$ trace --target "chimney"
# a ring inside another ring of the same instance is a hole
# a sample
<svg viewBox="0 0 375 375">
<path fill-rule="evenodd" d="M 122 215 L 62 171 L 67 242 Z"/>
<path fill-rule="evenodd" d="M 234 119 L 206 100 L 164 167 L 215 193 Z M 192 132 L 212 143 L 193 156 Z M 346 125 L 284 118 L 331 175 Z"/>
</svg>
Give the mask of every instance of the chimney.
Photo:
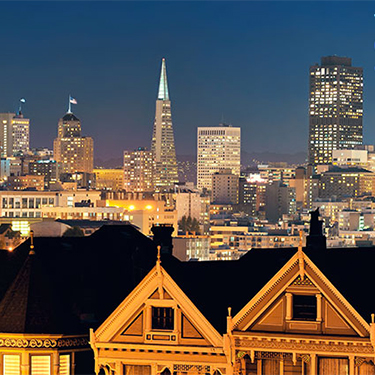
<svg viewBox="0 0 375 375">
<path fill-rule="evenodd" d="M 323 221 L 319 219 L 320 214 L 319 213 L 319 207 L 314 211 L 309 212 L 311 216 L 310 223 L 310 232 L 306 239 L 306 246 L 308 249 L 321 250 L 326 250 L 326 238 L 323 234 Z"/>
<path fill-rule="evenodd" d="M 152 229 L 151 230 L 153 234 L 154 235 L 153 240 L 156 245 L 157 246 L 161 245 L 161 254 L 167 254 L 172 255 L 173 248 L 172 239 L 172 234 L 174 230 L 173 225 L 169 224 L 161 224 L 159 225 L 153 225 Z"/>
</svg>

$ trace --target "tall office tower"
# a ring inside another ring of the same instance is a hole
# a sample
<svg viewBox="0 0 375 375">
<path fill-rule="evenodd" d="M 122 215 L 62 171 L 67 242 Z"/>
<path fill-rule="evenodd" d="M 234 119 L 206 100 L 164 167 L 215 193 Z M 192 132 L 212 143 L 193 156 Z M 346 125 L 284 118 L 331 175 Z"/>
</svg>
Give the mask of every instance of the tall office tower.
<svg viewBox="0 0 375 375">
<path fill-rule="evenodd" d="M 212 176 L 212 188 L 211 195 L 213 203 L 224 204 L 238 204 L 239 192 L 239 176 L 232 173 L 231 169 L 224 169 L 214 173 Z"/>
<path fill-rule="evenodd" d="M 316 64 L 310 68 L 309 133 L 309 162 L 314 165 L 325 164 L 330 164 L 332 161 L 332 151 L 339 149 L 352 149 L 356 146 L 362 144 L 363 136 L 362 118 L 363 114 L 363 69 L 358 67 L 352 67 L 351 62 L 351 58 L 331 56 L 321 58 L 321 65 Z"/>
<path fill-rule="evenodd" d="M 61 173 L 70 173 L 81 172 L 92 173 L 93 169 L 93 139 L 90 137 L 81 137 L 81 122 L 73 113 L 68 112 L 59 120 L 58 127 L 58 136 L 54 141 L 54 159 L 61 164 Z"/>
<path fill-rule="evenodd" d="M 5 157 L 12 156 L 12 123 L 14 116 L 15 118 L 15 113 L 0 113 L 0 145 L 1 157 Z"/>
<path fill-rule="evenodd" d="M 153 153 L 145 148 L 140 147 L 133 151 L 124 151 L 124 187 L 127 192 L 149 192 L 154 190 L 153 183 L 153 176 L 154 166 Z"/>
<path fill-rule="evenodd" d="M 0 113 L 0 151 L 1 157 L 7 157 L 23 155 L 29 152 L 29 126 L 30 120 L 23 117 L 22 113 L 20 111 L 18 114 L 12 113 Z"/>
<path fill-rule="evenodd" d="M 232 126 L 224 124 L 218 127 L 198 127 L 197 136 L 197 186 L 199 190 L 205 188 L 211 191 L 212 189 L 212 178 L 213 174 L 225 169 L 230 169 L 232 173 L 238 176 L 240 175 L 241 139 L 241 129 L 238 127 L 232 127 Z"/>
<path fill-rule="evenodd" d="M 12 130 L 11 134 L 12 138 L 12 152 L 13 156 L 19 156 L 26 155 L 29 151 L 29 130 L 30 120 L 23 116 L 22 112 L 18 112 L 18 114 L 12 118 Z"/>
<path fill-rule="evenodd" d="M 155 164 L 153 176 L 155 191 L 170 191 L 178 182 L 178 170 L 177 166 L 171 112 L 171 102 L 169 98 L 165 59 L 163 57 L 162 62 L 158 96 L 156 103 L 156 108 L 151 147 Z"/>
</svg>

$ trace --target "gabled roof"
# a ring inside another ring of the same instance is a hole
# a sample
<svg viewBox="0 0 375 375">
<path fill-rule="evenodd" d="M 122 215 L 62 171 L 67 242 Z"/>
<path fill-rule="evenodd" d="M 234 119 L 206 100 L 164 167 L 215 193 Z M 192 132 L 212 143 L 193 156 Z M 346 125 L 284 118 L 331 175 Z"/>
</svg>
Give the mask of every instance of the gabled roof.
<svg viewBox="0 0 375 375">
<path fill-rule="evenodd" d="M 75 332 L 79 331 L 79 317 L 74 315 L 69 305 L 69 298 L 64 287 L 64 283 L 56 282 L 54 273 L 55 267 L 50 265 L 40 256 L 34 254 L 28 256 L 20 271 L 11 286 L 7 291 L 0 304 L 0 332 L 23 333 L 48 333 Z"/>
<path fill-rule="evenodd" d="M 227 308 L 232 306 L 232 315 L 237 314 L 296 253 L 297 248 L 280 248 L 278 249 L 253 249 L 237 261 L 191 262 L 181 262 L 174 258 L 165 256 L 162 259 L 162 265 L 197 307 L 221 334 L 226 332 L 226 324 Z M 370 297 L 373 280 L 372 274 L 375 261 L 375 248 L 335 248 L 316 251 L 304 249 L 305 253 L 333 285 L 368 323 L 371 317 L 371 313 L 375 313 L 375 299 Z"/>
<path fill-rule="evenodd" d="M 36 329 L 29 318 L 39 311 L 44 317 L 44 333 L 51 333 L 56 329 L 67 330 L 61 333 L 87 332 L 88 327 L 95 328 L 104 322 L 155 265 L 156 249 L 153 242 L 130 225 L 109 225 L 101 228 L 89 237 L 35 238 L 35 255 L 29 259 L 29 241 L 25 242 L 12 252 L 0 251 L 0 331 L 9 332 L 20 329 L 26 333 Z M 162 255 L 162 265 L 176 283 L 220 334 L 226 332 L 227 307 L 231 307 L 233 316 L 239 312 L 296 253 L 297 248 L 280 248 L 276 249 L 253 249 L 237 261 L 193 262 L 182 262 L 167 254 Z M 375 261 L 375 248 L 346 248 L 342 249 L 311 250 L 303 249 L 307 256 L 364 319 L 370 322 L 370 314 L 375 312 L 375 299 L 371 298 L 373 279 L 373 265 Z M 77 318 L 81 321 L 78 326 L 63 327 L 53 320 L 55 315 L 70 322 Z M 46 305 L 39 303 L 39 299 L 48 302 Z M 62 306 L 61 312 L 53 313 Z M 20 306 L 19 311 L 14 310 L 16 306 Z M 48 310 L 51 314 L 50 320 L 47 315 Z M 49 298 L 50 294 L 58 297 Z"/>
<path fill-rule="evenodd" d="M 70 334 L 88 332 L 89 327 L 96 327 L 107 318 L 118 305 L 142 279 L 155 264 L 156 250 L 154 243 L 130 225 L 112 225 L 103 227 L 89 237 L 34 238 L 35 255 L 29 256 L 30 241 L 26 241 L 12 252 L 0 252 L 0 332 L 16 332 L 61 333 Z M 38 314 L 41 318 L 37 324 L 34 319 Z M 79 324 L 74 323 L 78 320 Z"/>
<path fill-rule="evenodd" d="M 180 287 L 215 328 L 221 333 L 226 332 L 226 319 L 228 307 L 231 307 L 233 316 L 270 280 L 295 253 L 296 249 L 266 249 L 252 250 L 236 261 L 185 262 L 181 262 L 174 258 L 165 256 L 162 259 L 162 265 Z"/>
<path fill-rule="evenodd" d="M 11 229 L 11 224 L 1 224 L 0 227 L 0 234 L 6 233 L 5 232 L 9 229 Z"/>
</svg>

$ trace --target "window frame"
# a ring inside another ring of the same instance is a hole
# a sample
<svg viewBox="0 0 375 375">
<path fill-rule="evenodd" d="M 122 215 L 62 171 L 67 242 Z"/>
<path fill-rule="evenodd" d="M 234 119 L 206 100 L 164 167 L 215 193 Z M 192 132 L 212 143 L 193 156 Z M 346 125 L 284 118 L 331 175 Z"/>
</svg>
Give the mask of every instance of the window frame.
<svg viewBox="0 0 375 375">
<path fill-rule="evenodd" d="M 309 322 L 316 322 L 317 320 L 318 314 L 317 309 L 318 311 L 318 303 L 317 298 L 315 294 L 301 293 L 293 293 L 292 302 L 292 320 L 296 321 Z M 300 316 L 296 317 L 296 313 L 295 311 L 296 307 L 295 305 L 296 297 L 300 297 L 298 298 L 305 297 L 310 297 L 315 303 L 315 311 L 314 318 L 312 319 L 308 318 L 304 318 Z"/>
<path fill-rule="evenodd" d="M 154 331 L 173 331 L 175 328 L 175 313 L 173 307 L 167 306 L 168 307 L 156 306 L 152 306 L 151 309 L 151 330 Z M 163 315 L 165 314 L 154 314 L 155 310 L 159 313 L 163 311 L 167 311 L 167 310 L 171 312 L 170 317 L 168 313 L 164 315 L 166 316 L 156 316 L 159 315 Z M 156 324 L 158 320 L 159 320 L 164 323 L 155 328 Z"/>
</svg>

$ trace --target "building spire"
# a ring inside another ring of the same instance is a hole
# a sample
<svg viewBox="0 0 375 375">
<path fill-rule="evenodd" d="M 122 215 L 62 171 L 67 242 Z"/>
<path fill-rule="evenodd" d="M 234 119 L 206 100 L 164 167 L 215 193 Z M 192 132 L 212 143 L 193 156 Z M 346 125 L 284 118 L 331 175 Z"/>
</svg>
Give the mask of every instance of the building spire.
<svg viewBox="0 0 375 375">
<path fill-rule="evenodd" d="M 169 96 L 167 79 L 166 66 L 165 57 L 164 59 L 163 57 L 162 62 L 161 70 L 159 87 L 158 96 L 158 100 L 169 100 Z"/>
</svg>

